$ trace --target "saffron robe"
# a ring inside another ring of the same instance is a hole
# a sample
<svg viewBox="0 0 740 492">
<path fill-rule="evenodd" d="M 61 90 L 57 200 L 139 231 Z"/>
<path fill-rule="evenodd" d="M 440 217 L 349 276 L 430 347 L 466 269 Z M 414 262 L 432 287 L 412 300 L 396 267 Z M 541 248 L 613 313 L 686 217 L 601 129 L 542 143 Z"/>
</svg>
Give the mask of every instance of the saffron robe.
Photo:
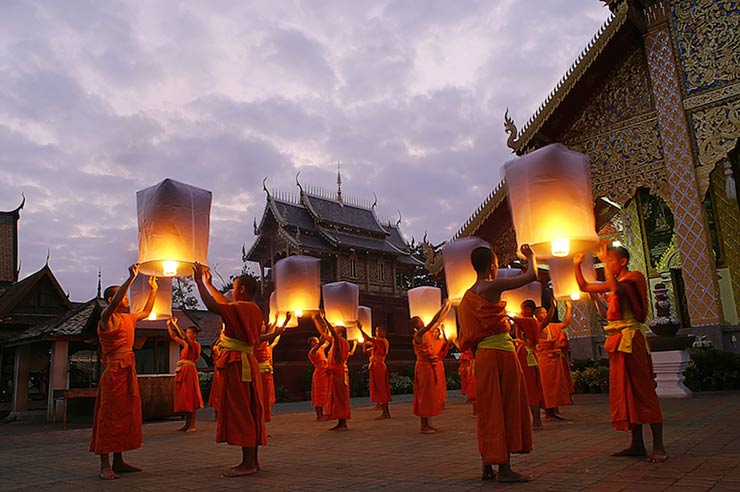
<svg viewBox="0 0 740 492">
<path fill-rule="evenodd" d="M 543 395 L 541 378 L 539 369 L 537 365 L 536 348 L 538 337 L 538 321 L 534 318 L 515 317 L 517 340 L 517 355 L 525 377 L 526 388 L 529 405 L 535 405 L 543 402 Z"/>
<path fill-rule="evenodd" d="M 610 364 L 610 414 L 613 427 L 618 430 L 630 431 L 631 425 L 663 423 L 663 416 L 655 388 L 653 368 L 646 337 L 637 327 L 645 322 L 648 310 L 647 297 L 647 283 L 644 276 L 638 271 L 630 271 L 617 280 L 625 295 L 624 300 L 615 293 L 610 293 L 607 299 L 608 305 L 607 317 L 610 323 L 623 321 L 632 322 L 635 329 L 609 330 L 609 324 L 606 328 L 608 336 L 604 346 L 608 353 Z M 632 335 L 631 352 L 626 352 L 622 339 L 628 335 Z"/>
<path fill-rule="evenodd" d="M 440 383 L 438 384 L 438 388 L 443 404 L 446 404 L 447 398 L 447 389 L 446 372 L 444 362 L 444 360 L 449 352 L 449 343 L 442 338 L 438 338 L 433 341 L 433 351 L 437 354 L 439 361 L 438 375 Z"/>
<path fill-rule="evenodd" d="M 195 363 L 200 359 L 201 345 L 197 342 L 186 342 L 186 346 L 182 348 L 176 370 L 175 383 L 174 408 L 174 413 L 192 413 L 203 407 L 203 401 L 199 383 L 198 372 Z"/>
<path fill-rule="evenodd" d="M 220 376 L 220 371 L 216 370 L 216 362 L 219 356 L 219 351 L 217 343 L 216 341 L 212 346 L 212 357 L 214 364 L 214 368 L 213 368 L 208 404 L 217 412 L 219 409 L 219 399 L 221 391 L 222 380 Z"/>
<path fill-rule="evenodd" d="M 260 342 L 255 349 L 255 356 L 260 366 L 260 373 L 262 380 L 262 389 L 263 393 L 262 398 L 264 404 L 265 418 L 265 422 L 271 422 L 271 418 L 272 414 L 271 409 L 272 405 L 276 402 L 276 396 L 274 383 L 273 370 L 272 348 L 265 342 Z"/>
<path fill-rule="evenodd" d="M 506 333 L 510 330 L 505 309 L 506 302 L 491 303 L 468 289 L 458 307 L 459 339 L 461 350 L 475 349 L 474 368 L 478 411 L 477 421 L 478 444 L 483 464 L 508 464 L 510 453 L 529 453 L 532 449 L 532 428 L 523 372 L 515 352 L 491 348 L 478 348 L 478 344 L 489 336 Z"/>
<path fill-rule="evenodd" d="M 349 355 L 349 343 L 344 337 L 337 337 L 333 341 L 329 352 L 326 371 L 329 377 L 329 392 L 328 405 L 325 413 L 333 419 L 351 419 L 349 384 L 349 376 L 347 362 Z"/>
<path fill-rule="evenodd" d="M 311 388 L 312 406 L 317 407 L 326 407 L 328 404 L 328 391 L 329 379 L 326 371 L 327 365 L 327 359 L 326 354 L 323 348 L 318 348 L 313 356 L 309 353 L 309 359 L 314 367 L 312 377 Z"/>
<path fill-rule="evenodd" d="M 142 408 L 133 350 L 136 315 L 123 312 L 120 316 L 120 324 L 116 329 L 103 331 L 99 323 L 97 331 L 101 346 L 102 358 L 105 368 L 97 388 L 92 433 L 89 451 L 100 455 L 128 451 L 141 447 L 143 441 L 142 430 Z"/>
<path fill-rule="evenodd" d="M 422 344 L 417 344 L 414 339 L 413 345 L 416 356 L 413 397 L 413 414 L 423 418 L 428 418 L 440 415 L 444 407 L 444 401 L 442 394 L 441 385 L 445 384 L 444 375 L 444 369 L 436 351 L 434 349 L 433 335 L 429 331 L 422 336 Z"/>
<path fill-rule="evenodd" d="M 372 346 L 372 352 L 369 362 L 369 380 L 370 400 L 375 403 L 388 403 L 392 401 L 387 367 L 385 361 L 389 348 L 389 343 L 387 339 L 375 337 Z"/>
<path fill-rule="evenodd" d="M 562 323 L 549 323 L 541 332 L 536 348 L 536 354 L 542 387 L 544 407 L 550 409 L 572 404 L 570 386 L 564 370 L 562 360 L 565 356 L 560 346 L 561 337 L 566 338 Z"/>
<path fill-rule="evenodd" d="M 225 349 L 222 345 L 216 364 L 216 368 L 222 381 L 219 386 L 216 441 L 242 447 L 255 447 L 267 444 L 267 434 L 265 424 L 265 405 L 262 399 L 262 380 L 257 360 L 253 353 Z M 259 307 L 253 302 L 236 301 L 220 304 L 224 325 L 223 336 L 241 341 L 250 347 L 255 347 L 259 342 L 263 321 L 262 313 Z M 243 359 L 249 368 L 243 368 Z"/>
<path fill-rule="evenodd" d="M 469 379 L 471 368 L 471 363 L 474 357 L 473 353 L 474 352 L 470 349 L 461 353 L 459 361 L 458 374 L 460 378 L 461 386 L 461 393 L 464 395 L 468 395 L 469 389 Z"/>
</svg>

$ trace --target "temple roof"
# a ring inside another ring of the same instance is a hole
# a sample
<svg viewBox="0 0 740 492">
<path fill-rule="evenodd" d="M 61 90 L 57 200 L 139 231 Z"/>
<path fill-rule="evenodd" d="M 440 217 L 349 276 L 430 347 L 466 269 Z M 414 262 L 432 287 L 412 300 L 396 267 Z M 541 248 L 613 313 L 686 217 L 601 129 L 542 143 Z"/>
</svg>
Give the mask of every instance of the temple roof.
<svg viewBox="0 0 740 492">
<path fill-rule="evenodd" d="M 19 281 L 9 286 L 0 296 L 0 319 L 7 317 L 13 310 L 31 291 L 35 287 L 45 278 L 48 278 L 54 289 L 59 295 L 60 299 L 71 309 L 72 305 L 51 270 L 48 264 L 38 271 Z"/>
<path fill-rule="evenodd" d="M 38 324 L 17 335 L 10 338 L 5 342 L 9 345 L 15 345 L 26 342 L 66 336 L 71 337 L 87 335 L 96 336 L 96 327 L 101 313 L 106 306 L 105 300 L 98 298 L 94 298 L 62 315 L 61 315 L 46 323 Z"/>
</svg>

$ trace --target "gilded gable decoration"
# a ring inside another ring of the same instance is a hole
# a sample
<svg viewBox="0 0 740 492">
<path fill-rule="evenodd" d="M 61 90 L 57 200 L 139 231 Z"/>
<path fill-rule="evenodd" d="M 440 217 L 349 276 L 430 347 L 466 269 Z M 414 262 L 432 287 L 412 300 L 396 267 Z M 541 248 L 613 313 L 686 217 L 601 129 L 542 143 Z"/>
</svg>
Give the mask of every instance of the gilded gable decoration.
<svg viewBox="0 0 740 492">
<path fill-rule="evenodd" d="M 705 195 L 709 185 L 708 175 L 717 163 L 726 158 L 727 154 L 734 149 L 740 136 L 740 98 L 721 105 L 711 107 L 691 113 L 690 118 L 695 135 L 698 152 L 698 160 L 702 168 L 698 171 L 699 178 L 700 196 Z"/>
</svg>

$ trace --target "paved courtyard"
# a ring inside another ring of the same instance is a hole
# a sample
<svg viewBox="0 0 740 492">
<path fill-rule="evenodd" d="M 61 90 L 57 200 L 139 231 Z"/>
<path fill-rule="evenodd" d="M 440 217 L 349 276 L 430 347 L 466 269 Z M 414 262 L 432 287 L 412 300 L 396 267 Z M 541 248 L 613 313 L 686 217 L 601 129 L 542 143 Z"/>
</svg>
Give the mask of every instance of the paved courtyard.
<svg viewBox="0 0 740 492">
<path fill-rule="evenodd" d="M 0 426 L 0 490 L 203 490 L 214 486 L 224 489 L 301 490 L 426 491 L 440 490 L 603 491 L 740 491 L 740 392 L 707 393 L 688 400 L 662 400 L 666 420 L 665 439 L 670 458 L 665 464 L 653 464 L 631 458 L 610 458 L 609 453 L 627 446 L 628 434 L 610 430 L 607 395 L 576 395 L 576 405 L 562 409 L 569 422 L 550 424 L 535 434 L 535 449 L 531 455 L 513 457 L 514 468 L 533 476 L 530 483 L 513 485 L 480 482 L 474 418 L 458 392 L 451 392 L 447 410 L 432 422 L 441 430 L 435 435 L 418 434 L 418 421 L 411 413 L 410 396 L 400 396 L 392 406 L 393 420 L 375 421 L 376 412 L 366 399 L 353 400 L 353 416 L 348 433 L 327 432 L 330 423 L 317 423 L 306 403 L 275 405 L 276 415 L 268 427 L 271 437 L 269 445 L 260 452 L 263 471 L 254 476 L 228 479 L 219 477 L 226 466 L 238 463 L 239 450 L 214 442 L 215 426 L 210 408 L 202 411 L 197 433 L 185 434 L 174 432 L 180 421 L 150 422 L 144 426 L 145 446 L 126 455 L 131 463 L 144 467 L 144 471 L 108 483 L 96 478 L 98 459 L 87 451 L 90 428 L 63 430 L 57 425 L 8 424 Z"/>
</svg>

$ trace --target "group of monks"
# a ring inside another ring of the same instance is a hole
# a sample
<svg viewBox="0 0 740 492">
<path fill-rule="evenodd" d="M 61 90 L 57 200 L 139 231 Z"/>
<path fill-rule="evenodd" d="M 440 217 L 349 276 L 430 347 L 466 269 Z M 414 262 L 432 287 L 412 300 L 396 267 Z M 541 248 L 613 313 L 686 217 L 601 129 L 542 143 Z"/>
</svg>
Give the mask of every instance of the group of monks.
<svg viewBox="0 0 740 492">
<path fill-rule="evenodd" d="M 521 315 L 510 319 L 500 293 L 523 286 L 536 279 L 537 261 L 530 247 L 524 244 L 520 250 L 527 260 L 527 270 L 517 277 L 497 278 L 498 256 L 488 247 L 475 248 L 470 259 L 478 278 L 465 294 L 458 308 L 459 336 L 454 342 L 460 350 L 461 385 L 477 416 L 478 445 L 482 460 L 482 479 L 512 482 L 529 480 L 510 468 L 510 454 L 532 451 L 532 430 L 542 426 L 539 408 L 544 407 L 546 420 L 559 421 L 558 408 L 571 403 L 572 385 L 567 357 L 567 329 L 572 308 L 568 302 L 563 323 L 551 323 L 555 305 L 548 311 L 527 300 L 521 307 Z M 222 317 L 225 325 L 213 351 L 215 367 L 209 402 L 216 410 L 216 440 L 241 448 L 241 462 L 223 473 L 226 478 L 257 473 L 260 468 L 258 448 L 267 444 L 266 422 L 270 421 L 275 395 L 272 373 L 272 352 L 290 317 L 289 312 L 282 326 L 265 327 L 261 310 L 253 301 L 258 287 L 254 279 L 246 275 L 236 278 L 231 301 L 214 287 L 208 269 L 196 262 L 193 275 L 205 307 Z M 604 345 L 610 357 L 610 414 L 615 429 L 631 431 L 632 444 L 616 456 L 648 456 L 649 461 L 660 462 L 667 458 L 662 439 L 662 414 L 655 390 L 644 321 L 647 315 L 647 284 L 642 274 L 628 270 L 629 253 L 622 247 L 608 248 L 603 244 L 598 256 L 605 260 L 606 282 L 587 283 L 581 272 L 582 253 L 574 257 L 574 271 L 582 291 L 598 296 L 606 294 L 607 341 Z M 90 450 L 100 456 L 100 478 L 117 479 L 120 473 L 140 471 L 123 460 L 123 452 L 142 446 L 141 403 L 136 376 L 133 348 L 135 322 L 150 315 L 157 289 L 156 277 L 150 278 L 151 293 L 142 311 L 129 314 L 126 292 L 138 273 L 138 265 L 130 266 L 128 279 L 120 286 L 111 286 L 104 291 L 108 305 L 102 314 L 98 330 L 105 368 L 98 387 Z M 310 339 L 308 356 L 313 365 L 312 401 L 318 421 L 337 420 L 331 430 L 346 431 L 351 417 L 349 379 L 347 361 L 358 345 L 350 346 L 343 326 L 332 326 L 320 312 L 312 318 L 319 335 Z M 443 412 L 447 391 L 443 361 L 450 345 L 441 326 L 452 305 L 448 301 L 426 326 L 419 317 L 412 318 L 415 364 L 413 413 L 420 418 L 420 431 L 426 435 L 437 432 L 430 419 Z M 168 321 L 169 334 L 182 348 L 176 379 L 175 411 L 187 416 L 181 431 L 196 431 L 195 411 L 203 406 L 195 364 L 201 354 L 195 327 L 183 334 L 174 318 Z M 378 419 L 389 419 L 390 387 L 385 359 L 390 348 L 383 327 L 377 327 L 373 337 L 360 325 L 363 349 L 370 352 L 370 397 L 382 412 Z M 642 436 L 642 424 L 650 424 L 654 446 L 648 455 Z"/>
</svg>

